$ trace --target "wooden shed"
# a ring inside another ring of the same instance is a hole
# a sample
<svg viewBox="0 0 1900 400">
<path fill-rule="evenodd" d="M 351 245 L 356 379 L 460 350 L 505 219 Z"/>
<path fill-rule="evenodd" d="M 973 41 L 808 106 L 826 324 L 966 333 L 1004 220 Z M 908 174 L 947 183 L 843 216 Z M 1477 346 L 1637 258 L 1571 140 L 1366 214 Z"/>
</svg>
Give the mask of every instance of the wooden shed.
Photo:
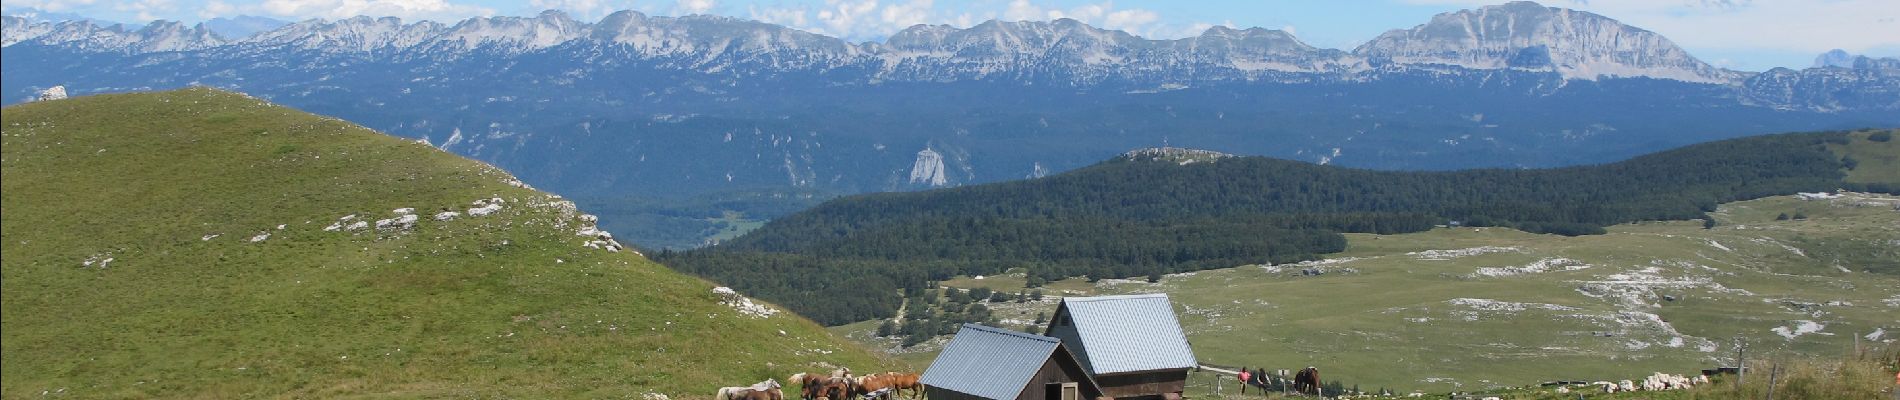
<svg viewBox="0 0 1900 400">
<path fill-rule="evenodd" d="M 1069 349 L 1073 350 L 1083 367 L 1101 388 L 1104 396 L 1120 399 L 1179 399 L 1186 386 L 1189 371 L 1198 364 L 1166 294 L 1135 295 L 1064 298 L 1045 334 L 1060 340 Z"/>
<path fill-rule="evenodd" d="M 926 385 L 926 397 L 932 400 L 1090 400 L 1102 397 L 1101 390 L 1083 369 L 1077 360 L 1058 339 L 974 324 L 965 324 L 923 374 L 921 382 Z"/>
</svg>

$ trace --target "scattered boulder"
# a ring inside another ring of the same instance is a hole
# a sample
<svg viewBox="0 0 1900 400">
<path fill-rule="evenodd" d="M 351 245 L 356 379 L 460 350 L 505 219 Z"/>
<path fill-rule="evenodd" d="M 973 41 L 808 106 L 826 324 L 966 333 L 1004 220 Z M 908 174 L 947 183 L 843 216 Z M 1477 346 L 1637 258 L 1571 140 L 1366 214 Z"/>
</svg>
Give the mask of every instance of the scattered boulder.
<svg viewBox="0 0 1900 400">
<path fill-rule="evenodd" d="M 411 214 L 403 215 L 396 218 L 384 219 L 376 221 L 375 225 L 378 230 L 396 230 L 409 229 L 414 227 L 419 218 L 415 215 Z"/>
<path fill-rule="evenodd" d="M 778 310 L 759 304 L 744 296 L 739 294 L 734 290 L 729 287 L 717 287 L 712 290 L 714 294 L 721 296 L 721 304 L 731 306 L 742 314 L 756 318 L 762 318 L 771 316 L 777 313 Z"/>
<path fill-rule="evenodd" d="M 36 96 L 36 101 L 41 101 L 60 100 L 68 98 L 67 92 L 63 85 L 55 86 L 39 91 Z"/>
</svg>

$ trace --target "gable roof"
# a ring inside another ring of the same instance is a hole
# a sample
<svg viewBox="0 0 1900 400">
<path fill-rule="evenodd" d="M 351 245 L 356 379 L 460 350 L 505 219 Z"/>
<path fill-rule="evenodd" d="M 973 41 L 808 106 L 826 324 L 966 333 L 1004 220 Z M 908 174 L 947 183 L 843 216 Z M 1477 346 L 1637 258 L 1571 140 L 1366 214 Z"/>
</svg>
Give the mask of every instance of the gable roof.
<svg viewBox="0 0 1900 400">
<path fill-rule="evenodd" d="M 1131 295 L 1064 298 L 1057 314 L 1057 318 L 1067 315 L 1073 323 L 1078 344 L 1074 346 L 1085 367 L 1096 375 L 1140 371 L 1192 368 L 1198 364 L 1166 294 Z"/>
<path fill-rule="evenodd" d="M 964 324 L 954 337 L 927 369 L 921 379 L 921 384 L 996 400 L 1014 400 L 1018 396 L 1051 356 L 1073 357 L 1061 350 L 1061 342 L 1055 338 L 974 324 Z"/>
</svg>

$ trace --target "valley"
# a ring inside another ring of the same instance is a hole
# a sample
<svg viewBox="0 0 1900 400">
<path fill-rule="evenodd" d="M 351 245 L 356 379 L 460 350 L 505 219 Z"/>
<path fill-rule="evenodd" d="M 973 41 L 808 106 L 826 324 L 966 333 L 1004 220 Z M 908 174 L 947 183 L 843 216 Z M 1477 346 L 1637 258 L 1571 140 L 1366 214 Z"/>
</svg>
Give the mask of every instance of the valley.
<svg viewBox="0 0 1900 400">
<path fill-rule="evenodd" d="M 1142 279 L 1060 280 L 1039 288 L 1049 296 L 1044 301 L 987 303 L 1000 326 L 1019 330 L 1039 313 L 1053 312 L 1055 297 L 1167 292 L 1174 299 L 1199 359 L 1205 364 L 1292 369 L 1318 365 L 1330 378 L 1367 388 L 1388 387 L 1401 393 L 1471 391 L 1557 380 L 1619 380 L 1659 371 L 1682 374 L 1733 363 L 1736 338 L 1746 344 L 1750 359 L 1828 358 L 1860 344 L 1868 347 L 1900 339 L 1900 228 L 1900 197 L 1856 194 L 1837 199 L 1805 201 L 1785 196 L 1723 204 L 1714 214 L 1718 226 L 1706 230 L 1697 222 L 1649 222 L 1612 226 L 1607 234 L 1575 237 L 1530 234 L 1503 228 L 1447 228 L 1397 235 L 1349 234 L 1347 251 L 1316 261 L 1275 265 L 1253 265 L 1167 275 L 1154 284 Z M 931 360 L 941 338 L 904 349 L 897 338 L 873 338 L 877 320 L 831 328 L 834 332 L 916 362 Z M 944 281 L 943 286 L 967 289 L 981 287 L 1012 294 L 1025 289 L 1026 274 L 1013 272 L 979 278 L 966 276 Z M 1776 220 L 1782 214 L 1806 216 L 1800 220 Z"/>
</svg>

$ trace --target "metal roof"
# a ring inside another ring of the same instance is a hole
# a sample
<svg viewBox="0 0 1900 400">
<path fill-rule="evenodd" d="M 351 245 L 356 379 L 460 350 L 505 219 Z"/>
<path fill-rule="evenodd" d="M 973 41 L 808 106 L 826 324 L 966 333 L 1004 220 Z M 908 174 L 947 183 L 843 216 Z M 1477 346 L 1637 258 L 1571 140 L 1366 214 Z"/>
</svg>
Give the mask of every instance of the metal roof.
<svg viewBox="0 0 1900 400">
<path fill-rule="evenodd" d="M 1080 346 L 1071 346 L 1091 372 L 1097 375 L 1139 371 L 1192 368 L 1198 364 L 1166 294 L 1144 294 L 1094 297 L 1068 297 L 1063 299 L 1063 307 L 1071 318 Z"/>
<path fill-rule="evenodd" d="M 922 375 L 921 382 L 926 385 L 996 400 L 1015 400 L 1060 344 L 1059 339 L 973 324 L 965 324 Z"/>
</svg>

